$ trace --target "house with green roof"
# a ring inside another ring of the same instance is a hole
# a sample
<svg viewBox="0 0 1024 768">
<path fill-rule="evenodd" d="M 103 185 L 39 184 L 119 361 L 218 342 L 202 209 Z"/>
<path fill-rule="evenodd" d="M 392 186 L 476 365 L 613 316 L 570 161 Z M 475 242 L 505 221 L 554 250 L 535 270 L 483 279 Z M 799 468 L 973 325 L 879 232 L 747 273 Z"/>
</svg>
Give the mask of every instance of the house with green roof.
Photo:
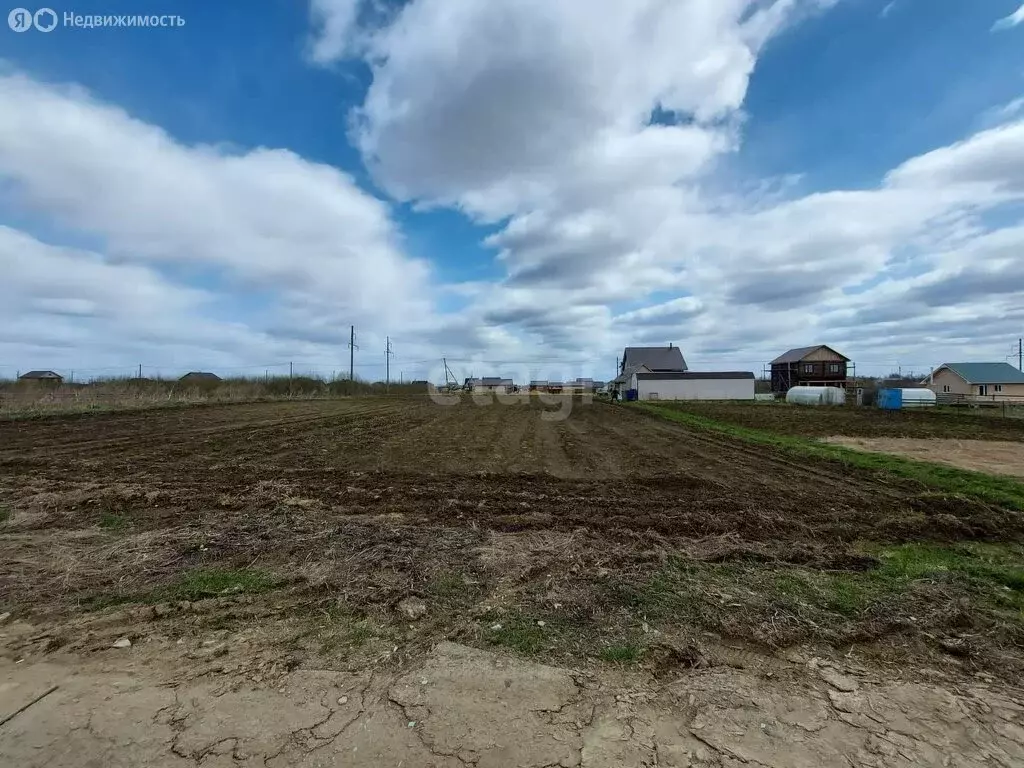
<svg viewBox="0 0 1024 768">
<path fill-rule="evenodd" d="M 1006 362 L 978 363 L 945 363 L 939 366 L 930 374 L 927 385 L 941 399 L 943 395 L 959 395 L 981 397 L 991 400 L 1015 400 L 1019 398 L 1024 403 L 1024 373 Z"/>
</svg>

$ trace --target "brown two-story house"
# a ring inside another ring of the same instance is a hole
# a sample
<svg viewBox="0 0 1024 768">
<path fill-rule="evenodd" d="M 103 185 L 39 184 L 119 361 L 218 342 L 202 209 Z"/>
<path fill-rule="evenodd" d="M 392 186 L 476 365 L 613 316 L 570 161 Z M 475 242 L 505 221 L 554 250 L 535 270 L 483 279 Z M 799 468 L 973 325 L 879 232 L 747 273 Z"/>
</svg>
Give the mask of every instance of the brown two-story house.
<svg viewBox="0 0 1024 768">
<path fill-rule="evenodd" d="M 826 345 L 818 345 L 792 349 L 771 361 L 771 383 L 773 393 L 784 393 L 794 386 L 832 386 L 844 388 L 847 386 L 849 359 Z"/>
</svg>

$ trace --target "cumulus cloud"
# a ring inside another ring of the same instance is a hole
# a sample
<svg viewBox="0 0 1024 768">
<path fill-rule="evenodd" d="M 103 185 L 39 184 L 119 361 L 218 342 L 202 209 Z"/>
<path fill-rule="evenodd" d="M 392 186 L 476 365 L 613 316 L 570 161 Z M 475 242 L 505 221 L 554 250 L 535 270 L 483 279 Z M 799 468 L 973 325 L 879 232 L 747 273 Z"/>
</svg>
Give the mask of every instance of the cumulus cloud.
<svg viewBox="0 0 1024 768">
<path fill-rule="evenodd" d="M 125 259 L 221 271 L 227 280 L 256 289 L 273 289 L 303 300 L 323 299 L 359 318 L 378 313 L 392 301 L 413 302 L 428 275 L 426 266 L 401 255 L 387 205 L 359 190 L 350 177 L 328 166 L 311 163 L 286 150 L 260 148 L 238 154 L 219 147 L 184 147 L 158 128 L 141 122 L 78 91 L 52 88 L 21 75 L 0 77 L 0 173 L 14 184 L 16 193 L 27 205 L 53 216 L 63 224 L 104 238 L 109 254 Z"/>
<path fill-rule="evenodd" d="M 179 282 L 218 285 L 229 299 L 224 314 L 241 313 L 252 332 L 247 346 L 256 360 L 266 359 L 268 349 L 306 351 L 321 359 L 338 356 L 351 324 L 358 325 L 373 345 L 388 332 L 401 333 L 434 310 L 429 265 L 406 256 L 388 205 L 358 188 L 349 176 L 332 167 L 307 161 L 288 150 L 263 148 L 239 151 L 223 147 L 183 145 L 157 127 L 142 122 L 76 88 L 56 87 L 16 74 L 0 77 L 0 176 L 9 202 L 101 244 L 102 264 L 96 253 L 35 260 L 9 255 L 5 277 L 37 311 L 63 316 L 100 316 L 125 302 L 86 297 L 96 283 L 125 281 L 134 286 L 129 303 L 141 313 L 164 314 L 164 301 L 183 294 Z M 0 311 L 6 324 L 21 308 L 11 300 Z"/>
<path fill-rule="evenodd" d="M 374 80 L 351 118 L 350 135 L 382 193 L 424 209 L 446 205 L 493 226 L 481 252 L 505 270 L 499 280 L 437 286 L 428 264 L 407 256 L 388 203 L 359 188 L 349 175 L 282 149 L 190 146 L 81 91 L 54 87 L 16 75 L 0 76 L 0 175 L 9 199 L 90 242 L 92 250 L 21 244 L 6 253 L 13 275 L 0 318 L 14 323 L 35 348 L 100 349 L 75 323 L 95 329 L 122 326 L 129 355 L 148 340 L 175 355 L 200 347 L 240 361 L 291 353 L 344 358 L 348 324 L 360 327 L 361 356 L 383 355 L 385 333 L 414 358 L 456 357 L 459 375 L 488 373 L 502 360 L 604 361 L 605 366 L 543 372 L 552 378 L 608 374 L 616 352 L 629 343 L 679 343 L 692 363 L 754 369 L 787 347 L 826 341 L 868 362 L 907 347 L 928 358 L 995 354 L 971 338 L 1009 335 L 1022 297 L 1018 203 L 1024 195 L 1024 120 L 1004 122 L 945 147 L 926 147 L 864 189 L 797 194 L 795 185 L 720 173 L 723 161 L 742 144 L 748 82 L 763 48 L 785 28 L 831 5 L 823 0 L 523 2 L 312 0 L 310 58 L 321 65 L 356 56 L 368 63 Z M 79 285 L 139 285 L 143 301 Z M 46 251 L 35 271 L 13 254 Z M 67 266 L 68 283 L 48 279 Z"/>
<path fill-rule="evenodd" d="M 354 119 L 353 136 L 378 183 L 393 196 L 425 206 L 451 205 L 482 221 L 502 222 L 487 240 L 508 272 L 502 284 L 474 294 L 473 307 L 489 307 L 483 318 L 561 346 L 568 336 L 614 343 L 632 334 L 676 335 L 683 345 L 733 355 L 769 356 L 778 348 L 827 339 L 861 345 L 855 327 L 843 325 L 846 310 L 860 312 L 891 285 L 933 275 L 911 305 L 922 312 L 974 300 L 996 279 L 989 272 L 959 277 L 966 289 L 959 299 L 939 284 L 943 253 L 957 253 L 989 230 L 985 215 L 1021 197 L 1024 124 L 1011 122 L 908 159 L 868 189 L 826 191 L 795 198 L 738 193 L 717 180 L 718 162 L 742 142 L 743 105 L 751 72 L 763 47 L 782 29 L 831 4 L 809 2 L 549 3 L 489 4 L 411 0 L 390 24 L 370 30 L 366 55 L 374 80 Z M 668 291 L 696 297 L 700 302 L 658 320 L 656 307 L 608 316 L 598 310 L 611 303 L 635 304 Z M 1012 280 L 999 294 L 1015 296 Z"/>
<path fill-rule="evenodd" d="M 665 184 L 690 176 L 736 141 L 731 118 L 741 106 L 759 48 L 798 11 L 822 4 L 790 0 L 757 4 L 744 0 L 661 2 L 550 2 L 482 3 L 465 0 L 416 0 L 405 5 L 392 23 L 374 32 L 367 59 L 373 69 L 373 83 L 358 114 L 354 136 L 378 181 L 398 198 L 457 204 L 479 216 L 500 218 L 541 197 L 553 195 L 566 179 L 581 191 L 642 183 Z M 655 109 L 674 116 L 670 124 L 650 124 Z"/>
</svg>

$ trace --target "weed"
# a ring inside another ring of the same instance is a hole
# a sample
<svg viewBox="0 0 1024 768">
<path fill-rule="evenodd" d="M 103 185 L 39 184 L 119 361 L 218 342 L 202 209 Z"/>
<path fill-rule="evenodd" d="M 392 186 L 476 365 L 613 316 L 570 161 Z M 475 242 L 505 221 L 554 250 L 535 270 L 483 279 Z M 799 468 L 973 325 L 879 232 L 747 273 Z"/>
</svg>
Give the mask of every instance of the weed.
<svg viewBox="0 0 1024 768">
<path fill-rule="evenodd" d="M 642 655 L 642 650 L 638 646 L 630 644 L 624 644 L 622 645 L 614 645 L 602 648 L 599 654 L 601 659 L 608 662 L 619 663 L 634 663 L 638 661 Z"/>
<path fill-rule="evenodd" d="M 763 430 L 723 423 L 701 416 L 667 407 L 644 403 L 633 406 L 663 418 L 708 431 L 720 433 L 749 443 L 770 446 L 788 454 L 834 462 L 863 469 L 890 474 L 950 493 L 971 497 L 1017 510 L 1024 510 L 1024 484 L 1016 480 L 884 454 L 865 453 L 840 446 L 824 444 L 796 437 L 771 433 Z"/>
</svg>

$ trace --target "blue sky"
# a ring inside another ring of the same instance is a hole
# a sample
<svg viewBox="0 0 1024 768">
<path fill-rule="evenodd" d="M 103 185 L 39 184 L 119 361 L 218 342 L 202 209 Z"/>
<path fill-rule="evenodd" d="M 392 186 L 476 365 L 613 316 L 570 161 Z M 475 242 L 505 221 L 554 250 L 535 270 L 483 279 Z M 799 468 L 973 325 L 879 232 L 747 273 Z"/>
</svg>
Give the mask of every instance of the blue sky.
<svg viewBox="0 0 1024 768">
<path fill-rule="evenodd" d="M 1024 265 L 1017 253 L 1024 171 L 1024 24 L 994 24 L 1018 10 L 1018 2 L 930 0 L 725 0 L 720 4 L 550 4 L 423 0 L 377 6 L 357 0 L 275 0 L 258 5 L 112 0 L 53 8 L 61 15 L 177 14 L 184 27 L 0 31 L 0 264 L 8 275 L 6 334 L 0 334 L 0 376 L 33 367 L 105 372 L 144 366 L 164 372 L 203 367 L 254 373 L 295 360 L 308 370 L 326 374 L 346 367 L 348 325 L 359 328 L 359 374 L 382 376 L 384 336 L 395 340 L 397 369 L 437 379 L 441 355 L 455 361 L 456 373 L 607 377 L 623 345 L 674 342 L 694 367 L 755 370 L 790 346 L 828 342 L 856 358 L 864 371 L 930 367 L 951 359 L 1002 359 L 1024 326 L 1018 309 Z M 958 296 L 956 285 L 981 286 Z"/>
</svg>

